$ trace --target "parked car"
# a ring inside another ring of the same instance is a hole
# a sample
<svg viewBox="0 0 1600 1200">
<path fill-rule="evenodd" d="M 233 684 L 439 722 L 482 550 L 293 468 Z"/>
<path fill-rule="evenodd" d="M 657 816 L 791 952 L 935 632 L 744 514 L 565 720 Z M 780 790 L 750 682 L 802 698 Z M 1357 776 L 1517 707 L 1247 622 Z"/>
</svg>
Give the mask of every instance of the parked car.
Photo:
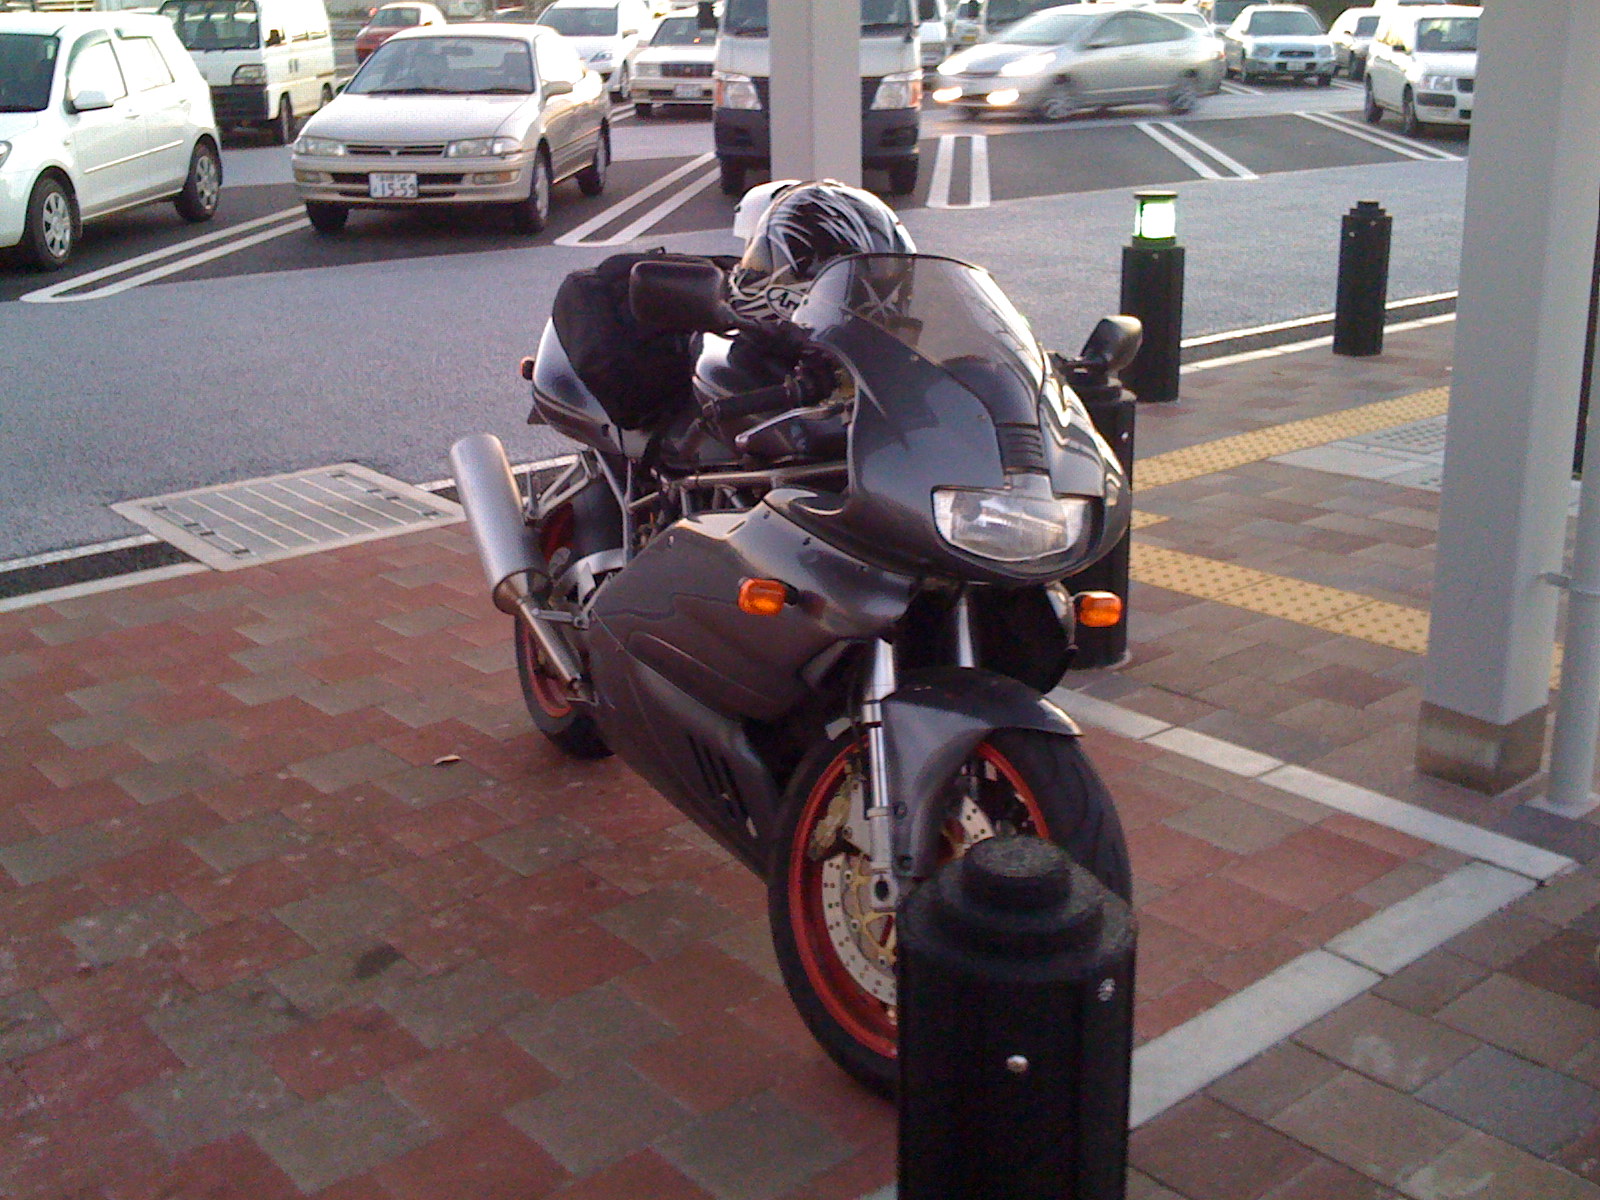
<svg viewBox="0 0 1600 1200">
<path fill-rule="evenodd" d="M 1369 49 L 1366 88 L 1365 117 L 1371 124 L 1380 122 L 1386 110 L 1399 113 L 1403 132 L 1410 136 L 1422 135 L 1429 125 L 1468 125 L 1471 121 L 1475 88 L 1479 7 L 1443 6 L 1401 7 L 1385 14 Z"/>
<path fill-rule="evenodd" d="M 631 69 L 628 60 L 637 46 L 648 41 L 654 20 L 644 0 L 557 0 L 536 19 L 538 24 L 554 29 L 569 38 L 587 65 L 601 75 L 612 92 L 625 98 L 629 93 Z"/>
<path fill-rule="evenodd" d="M 332 104 L 308 122 L 292 151 L 293 176 L 310 221 L 318 231 L 331 234 L 344 228 L 350 209 L 477 204 L 504 204 L 519 232 L 540 232 L 547 222 L 555 183 L 574 177 L 585 196 L 603 191 L 610 160 L 609 100 L 599 74 L 585 67 L 576 50 L 556 31 L 534 24 L 477 23 L 404 29 L 375 50 Z"/>
<path fill-rule="evenodd" d="M 1213 50 L 1198 32 L 1167 17 L 1139 8 L 1102 5 L 1070 5 L 1044 10 L 1009 26 L 999 38 L 958 52 L 940 66 L 934 100 L 975 116 L 987 111 L 1029 112 L 1045 120 L 1059 120 L 1085 109 L 1136 103 L 1162 102 L 1173 113 L 1187 112 L 1195 105 Z"/>
<path fill-rule="evenodd" d="M 688 104 L 710 106 L 714 95 L 714 61 L 716 49 L 716 29 L 701 29 L 695 10 L 681 11 L 662 19 L 649 43 L 634 53 L 628 95 L 639 118 L 649 119 L 658 104 Z"/>
<path fill-rule="evenodd" d="M 434 5 L 423 0 L 403 0 L 403 2 L 385 4 L 372 11 L 369 21 L 357 34 L 354 45 L 356 61 L 361 63 L 380 45 L 400 29 L 447 24 L 445 14 Z"/>
<path fill-rule="evenodd" d="M 1197 0 L 1197 6 L 1218 33 L 1224 30 L 1247 8 L 1264 0 Z"/>
<path fill-rule="evenodd" d="M 1245 9 L 1223 33 L 1227 70 L 1246 81 L 1266 77 L 1314 78 L 1320 86 L 1331 86 L 1336 62 L 1333 44 L 1317 15 L 1309 8 L 1294 4 L 1258 4 Z"/>
<path fill-rule="evenodd" d="M 1144 10 L 1171 18 L 1193 29 L 1206 43 L 1212 56 L 1207 66 L 1201 73 L 1201 92 L 1210 96 L 1219 92 L 1225 73 L 1225 54 L 1223 44 L 1212 24 L 1195 5 L 1188 3 L 1173 3 L 1157 2 L 1143 5 Z"/>
<path fill-rule="evenodd" d="M 954 47 L 951 40 L 950 23 L 946 0 L 916 0 L 917 14 L 919 22 L 918 35 L 922 64 L 925 70 L 935 69 L 950 53 Z"/>
<path fill-rule="evenodd" d="M 1337 17 L 1329 31 L 1335 48 L 1336 68 L 1345 72 L 1350 79 L 1359 81 L 1363 78 L 1370 41 L 1378 26 L 1381 15 L 1375 8 L 1352 8 L 1346 10 Z"/>
<path fill-rule="evenodd" d="M 128 13 L 38 13 L 0 13 L 0 248 L 18 247 L 24 260 L 43 270 L 56 270 L 69 261 L 77 245 L 82 223 L 145 203 L 171 200 L 184 220 L 201 223 L 213 217 L 220 198 L 222 167 L 210 93 L 203 78 L 164 17 Z"/>
</svg>

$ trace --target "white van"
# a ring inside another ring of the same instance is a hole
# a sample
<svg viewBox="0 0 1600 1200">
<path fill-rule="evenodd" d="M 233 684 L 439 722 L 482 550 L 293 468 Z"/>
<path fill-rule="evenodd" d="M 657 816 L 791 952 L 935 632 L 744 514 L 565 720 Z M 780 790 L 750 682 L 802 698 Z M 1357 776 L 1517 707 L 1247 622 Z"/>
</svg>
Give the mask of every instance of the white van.
<svg viewBox="0 0 1600 1200">
<path fill-rule="evenodd" d="M 918 38 L 921 50 L 921 62 L 925 70 L 933 70 L 954 50 L 950 38 L 949 18 L 945 0 L 916 0 L 919 25 Z"/>
<path fill-rule="evenodd" d="M 188 48 L 209 85 L 218 127 L 266 127 L 279 145 L 293 142 L 299 119 L 330 102 L 335 91 L 335 53 L 328 14 L 322 0 L 165 0 L 158 11 L 172 20 L 180 40 Z"/>
<path fill-rule="evenodd" d="M 555 29 L 571 41 L 589 68 L 603 77 L 611 91 L 625 97 L 629 91 L 632 52 L 643 42 L 647 42 L 656 22 L 645 0 L 557 0 L 537 18 L 537 23 Z"/>
</svg>

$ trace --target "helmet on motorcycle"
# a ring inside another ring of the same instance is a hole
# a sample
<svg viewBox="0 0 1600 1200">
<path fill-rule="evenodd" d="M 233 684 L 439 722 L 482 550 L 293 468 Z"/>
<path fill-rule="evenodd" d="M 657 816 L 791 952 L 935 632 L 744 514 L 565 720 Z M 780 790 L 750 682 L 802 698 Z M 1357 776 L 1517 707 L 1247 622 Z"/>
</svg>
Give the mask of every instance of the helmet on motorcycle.
<svg viewBox="0 0 1600 1200">
<path fill-rule="evenodd" d="M 799 179 L 780 179 L 757 185 L 749 189 L 735 207 L 732 229 L 733 234 L 747 245 L 758 228 L 761 219 L 779 194 L 801 184 Z"/>
<path fill-rule="evenodd" d="M 760 219 L 740 261 L 729 276 L 731 306 L 743 316 L 755 319 L 789 315 L 798 307 L 811 280 L 833 259 L 857 253 L 915 253 L 915 245 L 891 208 L 869 192 L 831 180 L 794 185 L 776 195 Z"/>
</svg>

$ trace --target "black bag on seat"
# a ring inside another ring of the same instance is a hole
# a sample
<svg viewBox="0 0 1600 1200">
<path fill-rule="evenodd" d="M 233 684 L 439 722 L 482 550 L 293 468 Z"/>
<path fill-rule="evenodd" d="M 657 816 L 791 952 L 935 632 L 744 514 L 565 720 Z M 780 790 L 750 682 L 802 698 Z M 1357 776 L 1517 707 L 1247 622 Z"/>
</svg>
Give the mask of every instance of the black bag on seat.
<svg viewBox="0 0 1600 1200">
<path fill-rule="evenodd" d="M 551 319 L 558 337 L 580 379 L 620 427 L 633 430 L 650 428 L 690 402 L 695 358 L 693 335 L 666 331 L 636 322 L 629 304 L 629 276 L 634 264 L 651 258 L 694 259 L 698 256 L 670 255 L 658 250 L 613 255 L 594 267 L 571 272 L 557 289 Z"/>
</svg>

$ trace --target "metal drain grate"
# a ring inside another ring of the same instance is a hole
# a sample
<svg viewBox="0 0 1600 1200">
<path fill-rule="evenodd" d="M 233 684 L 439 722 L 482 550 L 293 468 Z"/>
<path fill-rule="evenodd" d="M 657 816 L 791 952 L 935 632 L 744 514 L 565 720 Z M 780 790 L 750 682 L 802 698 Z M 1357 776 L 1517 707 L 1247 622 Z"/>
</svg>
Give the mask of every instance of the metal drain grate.
<svg viewBox="0 0 1600 1200">
<path fill-rule="evenodd" d="M 229 570 L 461 520 L 460 506 L 358 465 L 346 463 L 294 473 L 113 504 L 112 510 L 215 569 Z"/>
<path fill-rule="evenodd" d="M 1350 439 L 1351 443 L 1365 447 L 1425 456 L 1442 456 L 1445 448 L 1446 420 L 1443 415 Z"/>
</svg>

